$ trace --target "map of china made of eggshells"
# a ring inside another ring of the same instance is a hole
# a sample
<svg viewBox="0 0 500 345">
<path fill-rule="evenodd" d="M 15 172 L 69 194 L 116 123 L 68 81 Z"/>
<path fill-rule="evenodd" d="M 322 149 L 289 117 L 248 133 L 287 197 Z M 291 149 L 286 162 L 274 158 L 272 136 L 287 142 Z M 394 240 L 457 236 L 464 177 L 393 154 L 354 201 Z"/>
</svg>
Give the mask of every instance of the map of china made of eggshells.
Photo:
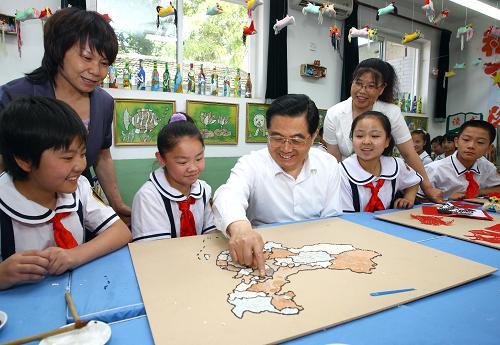
<svg viewBox="0 0 500 345">
<path fill-rule="evenodd" d="M 377 264 L 373 262 L 373 258 L 382 255 L 374 251 L 359 249 L 349 244 L 330 244 L 324 243 L 308 245 L 298 248 L 287 248 L 276 242 L 266 242 L 264 255 L 266 264 L 266 272 L 265 277 L 259 277 L 253 269 L 244 267 L 233 262 L 228 251 L 220 252 L 215 263 L 222 269 L 237 272 L 233 277 L 239 281 L 235 288 L 228 296 L 228 302 L 234 306 L 232 311 L 236 317 L 242 318 L 245 312 L 258 313 L 268 312 L 286 315 L 292 315 L 300 313 L 304 308 L 294 301 L 295 295 L 294 291 L 284 291 L 284 286 L 289 282 L 288 278 L 303 271 L 320 269 L 343 270 L 350 270 L 356 273 L 371 273 Z"/>
</svg>

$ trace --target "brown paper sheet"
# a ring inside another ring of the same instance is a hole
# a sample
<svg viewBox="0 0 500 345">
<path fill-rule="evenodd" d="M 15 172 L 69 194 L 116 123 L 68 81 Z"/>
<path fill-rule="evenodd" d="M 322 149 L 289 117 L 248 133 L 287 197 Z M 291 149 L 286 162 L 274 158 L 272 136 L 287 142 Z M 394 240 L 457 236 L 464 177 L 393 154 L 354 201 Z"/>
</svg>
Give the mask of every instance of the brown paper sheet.
<svg viewBox="0 0 500 345">
<path fill-rule="evenodd" d="M 284 341 L 371 314 L 451 288 L 490 274 L 497 269 L 439 251 L 367 228 L 345 220 L 335 218 L 325 220 L 258 229 L 271 251 L 267 252 L 267 279 L 259 280 L 248 270 L 236 268 L 226 255 L 227 241 L 219 232 L 201 236 L 133 243 L 129 246 L 155 344 L 263 344 Z M 403 288 L 416 288 L 409 292 L 373 297 L 369 293 Z"/>
</svg>

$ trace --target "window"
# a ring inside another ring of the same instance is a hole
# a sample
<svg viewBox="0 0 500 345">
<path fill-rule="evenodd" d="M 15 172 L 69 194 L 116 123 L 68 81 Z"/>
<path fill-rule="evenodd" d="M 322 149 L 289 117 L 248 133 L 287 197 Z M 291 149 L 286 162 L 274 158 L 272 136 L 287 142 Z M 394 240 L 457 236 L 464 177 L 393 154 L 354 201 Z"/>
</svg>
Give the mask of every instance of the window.
<svg viewBox="0 0 500 345">
<path fill-rule="evenodd" d="M 398 77 L 399 84 L 398 88 L 399 92 L 398 98 L 407 98 L 409 94 L 413 96 L 417 94 L 419 79 L 418 81 L 420 45 L 415 42 L 409 45 L 401 45 L 396 37 L 386 35 L 383 37 L 379 36 L 379 41 L 374 42 L 363 38 L 358 38 L 359 58 L 360 61 L 370 58 L 379 58 L 390 63 L 394 68 Z"/>
<path fill-rule="evenodd" d="M 233 82 L 238 68 L 240 69 L 241 83 L 245 85 L 249 63 L 247 46 L 242 44 L 242 29 L 248 18 L 243 1 L 218 1 L 223 10 L 222 14 L 211 16 L 206 14 L 207 8 L 216 4 L 215 0 L 182 0 L 172 1 L 182 18 L 178 18 L 178 25 L 174 25 L 174 15 L 159 19 L 159 27 L 157 28 L 156 4 L 167 6 L 170 1 L 132 0 L 97 0 L 96 10 L 100 13 L 108 13 L 112 19 L 111 24 L 115 30 L 119 43 L 119 51 L 115 64 L 120 84 L 125 63 L 128 62 L 132 77 L 132 84 L 137 85 L 134 76 L 138 71 L 140 59 L 145 72 L 147 89 L 151 83 L 154 62 L 157 61 L 158 71 L 161 77 L 168 63 L 170 78 L 174 79 L 177 63 L 181 64 L 184 83 L 183 90 L 187 88 L 187 76 L 192 62 L 196 76 L 202 63 L 208 81 L 215 66 L 219 77 L 219 86 L 222 92 L 224 78 L 227 73 L 234 90 Z"/>
</svg>

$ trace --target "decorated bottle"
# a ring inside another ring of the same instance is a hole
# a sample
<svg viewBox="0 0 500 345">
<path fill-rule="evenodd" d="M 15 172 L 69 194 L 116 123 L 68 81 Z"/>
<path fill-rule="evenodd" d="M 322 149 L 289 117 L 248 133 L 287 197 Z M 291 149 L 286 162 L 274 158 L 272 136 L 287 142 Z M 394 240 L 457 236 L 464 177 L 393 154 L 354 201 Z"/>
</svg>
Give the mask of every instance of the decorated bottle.
<svg viewBox="0 0 500 345">
<path fill-rule="evenodd" d="M 203 67 L 203 64 L 201 64 L 200 67 L 200 71 L 198 75 L 198 94 L 201 95 L 201 94 L 205 95 L 206 93 L 206 78 Z"/>
<path fill-rule="evenodd" d="M 130 83 L 131 78 L 131 74 L 128 61 L 126 63 L 125 61 L 125 66 L 123 70 L 123 88 L 126 89 L 131 89 L 131 81 Z"/>
<path fill-rule="evenodd" d="M 188 83 L 187 85 L 188 93 L 195 93 L 195 73 L 193 67 L 193 63 L 190 63 L 190 69 L 188 73 L 188 79 L 187 77 Z"/>
<path fill-rule="evenodd" d="M 219 91 L 218 78 L 216 67 L 214 66 L 211 77 L 211 95 L 217 96 Z"/>
<path fill-rule="evenodd" d="M 182 76 L 180 64 L 177 64 L 176 75 L 175 74 L 174 87 L 174 92 L 179 93 L 183 93 L 182 80 Z"/>
<path fill-rule="evenodd" d="M 419 96 L 417 102 L 417 113 L 421 114 L 422 112 L 422 98 L 423 97 Z"/>
<path fill-rule="evenodd" d="M 171 88 L 170 84 L 171 84 L 170 76 L 168 68 L 168 64 L 166 61 L 165 66 L 165 71 L 163 74 L 163 92 L 171 92 Z"/>
<path fill-rule="evenodd" d="M 252 96 L 252 85 L 250 75 L 250 73 L 247 74 L 247 79 L 245 87 L 245 98 L 251 98 Z"/>
<path fill-rule="evenodd" d="M 417 111 L 417 99 L 416 95 L 414 95 L 413 100 L 411 104 L 411 113 L 416 113 Z"/>
<path fill-rule="evenodd" d="M 117 71 L 115 66 L 111 65 L 108 68 L 108 84 L 109 88 L 117 88 Z"/>
<path fill-rule="evenodd" d="M 406 98 L 406 103 L 405 112 L 410 113 L 411 111 L 411 96 L 409 92 L 407 99 Z"/>
<path fill-rule="evenodd" d="M 145 72 L 142 65 L 143 60 L 141 58 L 139 61 L 139 66 L 138 71 L 136 75 L 136 80 L 137 90 L 145 90 Z"/>
<path fill-rule="evenodd" d="M 234 84 L 234 96 L 237 97 L 241 97 L 241 83 L 240 70 L 238 67 L 237 69 Z"/>
<path fill-rule="evenodd" d="M 226 66 L 224 77 L 223 94 L 225 97 L 230 96 L 231 87 L 230 86 L 230 82 L 229 71 L 227 67 Z"/>
<path fill-rule="evenodd" d="M 151 91 L 158 91 L 159 89 L 159 73 L 157 67 L 157 61 L 154 61 L 153 68 L 151 84 Z"/>
</svg>

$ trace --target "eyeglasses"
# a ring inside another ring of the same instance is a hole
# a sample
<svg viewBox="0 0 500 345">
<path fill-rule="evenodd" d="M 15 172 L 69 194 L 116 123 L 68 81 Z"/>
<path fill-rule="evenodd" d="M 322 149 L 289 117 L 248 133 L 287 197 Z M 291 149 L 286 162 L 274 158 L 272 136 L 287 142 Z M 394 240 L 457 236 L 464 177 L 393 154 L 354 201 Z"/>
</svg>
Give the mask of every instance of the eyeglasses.
<svg viewBox="0 0 500 345">
<path fill-rule="evenodd" d="M 357 89 L 361 89 L 364 88 L 369 92 L 375 91 L 375 90 L 379 88 L 384 84 L 380 84 L 378 85 L 374 83 L 371 83 L 365 84 L 359 80 L 355 80 L 353 84 Z"/>
<path fill-rule="evenodd" d="M 304 146 L 311 137 L 311 136 L 306 137 L 308 138 L 296 137 L 285 137 L 278 135 L 270 135 L 268 138 L 270 145 L 274 147 L 278 147 L 284 145 L 287 141 L 291 146 L 295 147 L 299 147 Z"/>
</svg>

